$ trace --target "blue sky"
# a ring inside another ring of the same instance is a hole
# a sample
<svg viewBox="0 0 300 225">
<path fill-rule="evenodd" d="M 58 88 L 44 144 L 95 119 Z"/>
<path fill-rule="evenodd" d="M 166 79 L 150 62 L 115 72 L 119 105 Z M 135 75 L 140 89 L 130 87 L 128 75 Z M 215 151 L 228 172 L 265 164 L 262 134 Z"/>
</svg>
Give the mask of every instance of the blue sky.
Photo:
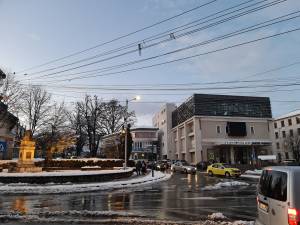
<svg viewBox="0 0 300 225">
<path fill-rule="evenodd" d="M 126 1 L 114 0 L 0 0 L 0 67 L 16 72 L 72 53 L 118 37 L 210 1 L 208 0 L 130 0 Z M 61 86 L 108 85 L 134 85 L 138 87 L 142 85 L 152 85 L 156 87 L 163 83 L 193 83 L 222 81 L 242 79 L 250 75 L 295 62 L 300 61 L 300 31 L 276 38 L 237 48 L 184 61 L 148 69 L 109 76 L 69 81 L 56 81 L 65 77 L 69 73 L 63 73 L 53 78 L 41 79 L 36 79 L 37 75 L 30 75 L 34 72 L 71 62 L 122 46 L 137 40 L 141 40 L 149 36 L 203 17 L 215 12 L 237 4 L 237 0 L 219 0 L 212 4 L 142 32 L 82 54 L 30 71 L 26 71 L 27 77 L 22 73 L 17 73 L 17 78 L 24 84 L 32 83 L 46 85 L 49 92 L 53 93 L 53 98 L 58 101 L 64 100 L 69 104 L 83 97 L 85 93 L 97 94 L 104 99 L 118 98 L 122 101 L 137 94 L 142 95 L 142 102 L 130 104 L 130 108 L 135 110 L 138 117 L 138 125 L 150 125 L 152 116 L 160 107 L 161 103 L 142 103 L 148 101 L 161 102 L 169 101 L 178 103 L 183 101 L 195 91 L 171 91 L 166 95 L 161 91 L 154 92 L 144 91 L 71 90 Z M 135 53 L 80 69 L 71 72 L 76 72 L 114 65 L 155 55 L 203 41 L 229 32 L 292 12 L 300 10 L 300 0 L 288 0 L 277 5 L 219 25 L 215 27 L 151 48 L 142 51 L 142 57 Z M 277 116 L 300 108 L 300 102 L 277 102 L 281 100 L 299 100 L 300 88 L 294 87 L 270 88 L 257 88 L 229 91 L 217 90 L 196 91 L 200 93 L 221 93 L 247 95 L 270 96 L 272 103 L 273 115 Z M 279 24 L 216 43 L 154 60 L 150 63 L 156 63 L 203 52 L 295 28 L 300 27 L 300 18 L 291 21 Z M 295 77 L 290 82 L 300 77 L 300 63 L 288 68 L 256 77 L 251 79 Z M 149 65 L 149 62 L 141 65 Z M 260 92 L 270 90 L 272 92 Z M 256 83 L 257 85 L 266 83 Z"/>
</svg>

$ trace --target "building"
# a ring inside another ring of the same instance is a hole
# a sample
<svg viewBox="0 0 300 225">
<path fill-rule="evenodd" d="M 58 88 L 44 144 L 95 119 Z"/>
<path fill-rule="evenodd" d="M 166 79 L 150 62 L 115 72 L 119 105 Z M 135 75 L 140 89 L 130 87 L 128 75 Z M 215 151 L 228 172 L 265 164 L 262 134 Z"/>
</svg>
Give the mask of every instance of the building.
<svg viewBox="0 0 300 225">
<path fill-rule="evenodd" d="M 158 128 L 149 128 L 137 127 L 130 130 L 132 138 L 132 151 L 129 159 L 139 160 L 137 159 L 144 160 L 152 160 L 153 155 L 156 160 L 158 145 Z M 116 133 L 104 136 L 101 141 L 101 150 L 104 155 L 108 158 L 124 158 L 123 151 L 123 145 L 121 144 L 121 140 L 120 133 Z"/>
<path fill-rule="evenodd" d="M 170 137 L 172 126 L 172 112 L 176 109 L 176 105 L 172 103 L 167 103 L 161 107 L 160 111 L 155 114 L 152 120 L 153 127 L 159 128 L 158 129 L 159 149 L 160 150 L 158 154 L 159 158 L 162 159 L 167 159 L 172 157 L 171 155 L 172 151 L 170 149 L 170 143 L 171 137 Z"/>
<path fill-rule="evenodd" d="M 129 158 L 136 160 L 141 159 L 150 160 L 155 159 L 155 161 L 157 157 L 158 137 L 158 129 L 156 128 L 135 128 L 131 129 L 131 131 L 133 144 L 132 142 L 132 150 L 131 157 Z"/>
<path fill-rule="evenodd" d="M 195 94 L 179 106 L 172 114 L 171 144 L 170 149 L 173 153 L 175 159 L 185 160 L 190 163 L 194 164 L 198 162 L 212 160 L 219 162 L 225 162 L 234 164 L 238 163 L 243 164 L 256 163 L 258 155 L 265 155 L 271 152 L 270 126 L 272 123 L 272 117 L 270 101 L 268 97 L 254 97 L 204 94 Z"/>
<path fill-rule="evenodd" d="M 281 116 L 274 119 L 272 136 L 273 144 L 273 152 L 277 157 L 278 161 L 289 159 L 299 159 L 299 155 L 296 154 L 300 149 L 300 110 L 297 110 Z"/>
</svg>

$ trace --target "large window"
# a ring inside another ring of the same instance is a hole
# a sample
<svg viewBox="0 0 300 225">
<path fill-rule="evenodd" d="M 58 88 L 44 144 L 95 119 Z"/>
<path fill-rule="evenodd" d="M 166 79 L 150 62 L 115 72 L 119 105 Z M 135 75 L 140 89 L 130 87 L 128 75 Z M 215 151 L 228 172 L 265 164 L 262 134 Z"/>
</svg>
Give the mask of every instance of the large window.
<svg viewBox="0 0 300 225">
<path fill-rule="evenodd" d="M 292 124 L 292 119 L 288 119 L 288 125 L 291 126 Z"/>
<path fill-rule="evenodd" d="M 279 137 L 279 136 L 278 132 L 275 132 L 275 138 L 278 139 Z"/>
<path fill-rule="evenodd" d="M 239 137 L 246 136 L 247 134 L 246 127 L 246 123 L 244 122 L 228 122 L 227 125 L 227 130 L 228 136 L 234 136 Z"/>
<path fill-rule="evenodd" d="M 260 194 L 273 199 L 284 202 L 287 200 L 287 174 L 284 172 L 277 171 L 271 170 L 264 170 L 261 177 L 258 188 Z"/>
<path fill-rule="evenodd" d="M 285 125 L 284 121 L 281 121 L 281 127 L 285 127 Z"/>
<path fill-rule="evenodd" d="M 274 122 L 274 128 L 277 129 L 277 122 Z"/>
<path fill-rule="evenodd" d="M 289 130 L 290 137 L 291 137 L 295 136 L 293 134 L 293 130 Z"/>
<path fill-rule="evenodd" d="M 300 124 L 300 118 L 298 117 L 296 117 L 296 123 L 299 124 Z"/>
</svg>

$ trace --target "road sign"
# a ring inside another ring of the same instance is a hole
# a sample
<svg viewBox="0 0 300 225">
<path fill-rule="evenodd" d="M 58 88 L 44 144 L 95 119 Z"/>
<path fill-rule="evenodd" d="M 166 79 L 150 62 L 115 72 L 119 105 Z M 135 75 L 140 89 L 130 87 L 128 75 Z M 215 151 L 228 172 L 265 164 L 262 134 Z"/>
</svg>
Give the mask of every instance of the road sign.
<svg viewBox="0 0 300 225">
<path fill-rule="evenodd" d="M 0 153 L 2 153 L 6 152 L 7 148 L 7 146 L 6 142 L 4 142 L 0 141 Z"/>
</svg>

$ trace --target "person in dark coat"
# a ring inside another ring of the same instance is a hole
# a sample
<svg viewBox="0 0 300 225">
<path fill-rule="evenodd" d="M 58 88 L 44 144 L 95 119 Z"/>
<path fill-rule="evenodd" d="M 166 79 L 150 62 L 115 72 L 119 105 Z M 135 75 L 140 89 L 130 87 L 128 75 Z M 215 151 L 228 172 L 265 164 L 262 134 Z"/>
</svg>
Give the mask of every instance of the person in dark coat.
<svg viewBox="0 0 300 225">
<path fill-rule="evenodd" d="M 137 175 L 141 175 L 141 173 L 142 163 L 139 161 L 137 161 L 136 166 L 136 171 Z"/>
<path fill-rule="evenodd" d="M 146 165 L 145 161 L 143 161 L 142 164 L 142 169 L 141 167 L 142 171 L 142 174 L 145 175 L 146 173 L 147 166 Z"/>
</svg>

